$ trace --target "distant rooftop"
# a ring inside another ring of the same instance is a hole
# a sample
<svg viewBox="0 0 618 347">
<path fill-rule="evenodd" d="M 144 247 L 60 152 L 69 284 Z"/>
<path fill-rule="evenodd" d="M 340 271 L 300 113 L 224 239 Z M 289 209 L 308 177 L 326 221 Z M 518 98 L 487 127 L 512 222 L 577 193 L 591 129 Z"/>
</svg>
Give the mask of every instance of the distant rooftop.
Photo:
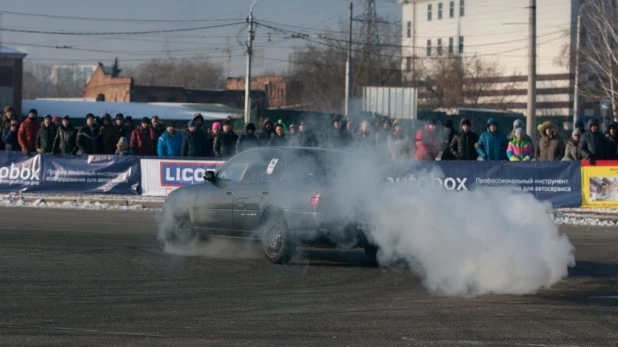
<svg viewBox="0 0 618 347">
<path fill-rule="evenodd" d="M 14 58 L 23 58 L 28 54 L 13 49 L 2 45 L 0 45 L 0 57 L 7 58 L 5 57 Z"/>
</svg>

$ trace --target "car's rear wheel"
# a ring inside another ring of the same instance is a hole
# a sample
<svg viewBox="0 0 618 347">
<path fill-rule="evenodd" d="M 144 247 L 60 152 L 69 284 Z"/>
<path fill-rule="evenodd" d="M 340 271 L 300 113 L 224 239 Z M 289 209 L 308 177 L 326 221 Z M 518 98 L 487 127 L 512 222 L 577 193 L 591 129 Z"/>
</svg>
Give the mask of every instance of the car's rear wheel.
<svg viewBox="0 0 618 347">
<path fill-rule="evenodd" d="M 295 253 L 296 247 L 290 238 L 289 232 L 286 224 L 282 217 L 273 216 L 273 217 L 268 218 L 264 225 L 263 233 L 261 238 L 266 258 L 271 262 L 277 264 L 286 264 L 291 260 Z"/>
<path fill-rule="evenodd" d="M 367 259 L 373 264 L 377 264 L 377 259 L 378 247 L 374 245 L 367 243 L 363 246 Z"/>
<path fill-rule="evenodd" d="M 177 246 L 185 246 L 189 245 L 194 244 L 199 241 L 200 236 L 195 229 L 189 217 L 182 217 L 178 218 L 170 231 L 168 235 L 167 242 L 172 245 Z"/>
</svg>

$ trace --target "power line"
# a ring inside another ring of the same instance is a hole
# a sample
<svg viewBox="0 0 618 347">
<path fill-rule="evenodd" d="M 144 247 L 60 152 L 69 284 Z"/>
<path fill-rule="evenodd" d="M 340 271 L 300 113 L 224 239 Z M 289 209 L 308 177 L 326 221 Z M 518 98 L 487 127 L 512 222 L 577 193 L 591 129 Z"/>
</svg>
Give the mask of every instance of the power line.
<svg viewBox="0 0 618 347">
<path fill-rule="evenodd" d="M 242 18 L 224 19 L 210 19 L 206 18 L 202 19 L 145 19 L 112 18 L 90 17 L 67 16 L 63 15 L 56 15 L 32 13 L 28 13 L 11 11 L 0 11 L 0 13 L 4 14 L 8 14 L 20 16 L 61 19 L 76 20 L 98 21 L 113 22 L 129 22 L 133 23 L 138 22 L 146 22 L 148 23 L 153 22 L 157 23 L 166 22 L 170 23 L 179 22 L 183 23 L 200 22 L 229 21 L 234 21 L 243 20 Z"/>
<path fill-rule="evenodd" d="M 3 31 L 36 34 L 64 35 L 83 36 L 91 36 L 98 35 L 96 36 L 117 35 L 135 35 L 148 34 L 167 33 L 174 32 L 193 31 L 217 28 L 233 26 L 242 24 L 246 24 L 243 22 L 237 22 L 233 23 L 215 25 L 198 27 L 174 29 L 158 30 L 143 31 L 129 32 L 79 32 L 57 31 L 28 30 L 26 29 L 16 29 L 4 28 Z"/>
<path fill-rule="evenodd" d="M 305 40 L 316 43 L 323 44 L 318 41 L 310 40 L 309 35 L 304 33 L 292 31 L 287 29 L 279 28 L 264 24 L 262 24 L 259 21 L 258 25 L 275 30 L 286 32 L 293 35 L 291 38 L 296 38 Z M 468 45 L 465 47 L 477 47 L 498 46 L 517 42 L 526 41 L 529 39 L 527 38 L 518 39 L 505 41 L 482 44 L 472 45 Z M 417 49 L 424 49 L 427 47 L 419 46 L 413 46 L 393 44 L 385 44 L 381 43 L 376 46 L 383 47 L 388 47 L 402 49 L 406 48 Z M 327 37 L 323 35 L 319 35 L 318 38 L 325 40 L 343 43 L 347 43 L 348 41 L 343 39 L 339 39 Z M 543 37 L 553 35 L 564 32 L 564 30 L 560 30 L 538 36 Z M 363 42 L 354 41 L 353 44 L 360 45 L 365 45 L 365 43 Z M 364 50 L 362 51 L 357 50 L 358 52 L 363 53 L 371 53 Z M 332 45 L 332 47 L 339 48 L 344 48 L 338 46 Z"/>
</svg>

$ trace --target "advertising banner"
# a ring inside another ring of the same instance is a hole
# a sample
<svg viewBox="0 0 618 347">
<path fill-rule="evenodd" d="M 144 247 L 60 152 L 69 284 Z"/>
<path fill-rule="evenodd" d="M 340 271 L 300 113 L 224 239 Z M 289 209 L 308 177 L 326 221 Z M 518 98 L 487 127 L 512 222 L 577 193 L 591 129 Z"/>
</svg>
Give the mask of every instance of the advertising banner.
<svg viewBox="0 0 618 347">
<path fill-rule="evenodd" d="M 99 155 L 81 156 L 60 156 L 42 155 L 43 171 L 43 182 L 36 191 L 55 192 L 80 193 L 139 194 L 140 177 L 139 158 L 132 156 Z"/>
<path fill-rule="evenodd" d="M 581 167 L 579 162 L 537 162 L 523 163 L 480 161 L 436 161 L 434 162 L 394 162 L 387 180 L 392 183 L 410 183 L 422 185 L 439 185 L 448 190 L 454 191 L 471 190 L 477 187 L 486 186 L 494 187 L 501 186 L 511 187 L 513 190 L 532 193 L 537 199 L 551 202 L 554 207 L 576 207 L 581 205 Z"/>
<path fill-rule="evenodd" d="M 582 202 L 582 207 L 611 208 L 618 208 L 618 161 L 597 161 L 595 165 L 591 165 L 586 161 L 582 161 L 582 194 L 581 198 Z"/>
<path fill-rule="evenodd" d="M 179 187 L 195 184 L 203 182 L 203 176 L 206 171 L 214 171 L 225 162 L 218 160 L 197 160 L 175 159 L 141 159 L 142 183 L 142 195 L 153 196 L 166 196 L 173 190 Z"/>
<path fill-rule="evenodd" d="M 103 155 L 91 156 L 54 156 L 46 154 L 40 154 L 30 157 L 17 152 L 0 152 L 0 192 L 38 192 L 61 193 L 102 193 L 125 194 L 139 194 L 140 174 L 138 158 L 126 156 L 107 156 Z"/>
<path fill-rule="evenodd" d="M 19 152 L 0 152 L 0 192 L 23 192 L 35 190 L 41 183 L 41 155 L 30 157 L 26 156 Z"/>
</svg>

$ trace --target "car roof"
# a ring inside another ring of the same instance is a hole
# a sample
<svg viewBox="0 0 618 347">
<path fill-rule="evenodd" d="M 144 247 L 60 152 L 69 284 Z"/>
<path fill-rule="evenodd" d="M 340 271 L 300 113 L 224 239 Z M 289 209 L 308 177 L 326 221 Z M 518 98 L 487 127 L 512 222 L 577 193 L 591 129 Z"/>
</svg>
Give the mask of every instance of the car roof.
<svg viewBox="0 0 618 347">
<path fill-rule="evenodd" d="M 292 154 L 296 152 L 307 152 L 307 151 L 319 153 L 319 152 L 324 153 L 343 154 L 347 154 L 347 152 L 340 150 L 322 148 L 308 147 L 300 147 L 278 146 L 271 146 L 267 147 L 255 147 L 246 151 L 264 151 L 276 149 L 284 152 L 287 154 Z"/>
</svg>

